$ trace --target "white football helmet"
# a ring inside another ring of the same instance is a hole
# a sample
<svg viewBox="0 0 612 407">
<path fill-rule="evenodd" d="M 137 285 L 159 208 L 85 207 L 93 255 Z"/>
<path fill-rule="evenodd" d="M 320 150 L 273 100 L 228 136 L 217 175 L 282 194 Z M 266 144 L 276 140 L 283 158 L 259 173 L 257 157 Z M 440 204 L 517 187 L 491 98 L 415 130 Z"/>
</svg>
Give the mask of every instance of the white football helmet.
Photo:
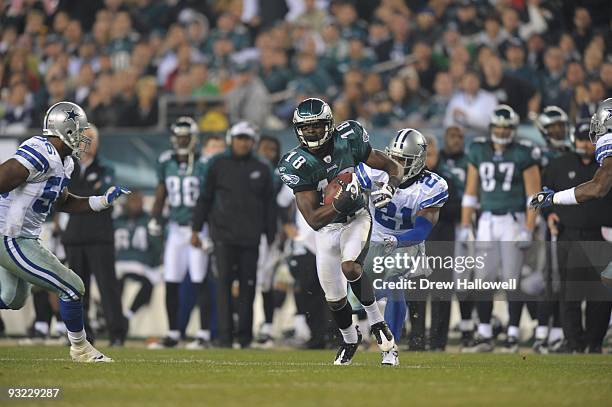
<svg viewBox="0 0 612 407">
<path fill-rule="evenodd" d="M 72 150 L 72 156 L 79 159 L 82 152 L 86 151 L 90 143 L 90 139 L 83 134 L 84 130 L 90 127 L 87 118 L 83 109 L 78 105 L 71 102 L 63 101 L 55 104 L 47 110 L 43 123 L 43 135 L 49 137 L 57 137 Z"/>
</svg>

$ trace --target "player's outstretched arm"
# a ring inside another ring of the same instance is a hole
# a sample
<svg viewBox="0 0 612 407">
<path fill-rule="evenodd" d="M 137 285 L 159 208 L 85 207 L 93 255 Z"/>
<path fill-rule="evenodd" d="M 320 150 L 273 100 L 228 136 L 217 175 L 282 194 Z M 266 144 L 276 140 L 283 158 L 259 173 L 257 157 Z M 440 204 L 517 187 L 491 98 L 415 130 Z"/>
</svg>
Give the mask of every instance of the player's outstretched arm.
<svg viewBox="0 0 612 407">
<path fill-rule="evenodd" d="M 612 188 L 612 156 L 604 159 L 601 167 L 599 167 L 593 177 L 593 179 L 576 187 L 575 192 L 576 202 L 581 203 L 591 200 L 602 198 L 607 195 Z"/>
<path fill-rule="evenodd" d="M 29 174 L 29 170 L 15 159 L 10 159 L 0 165 L 0 194 L 8 193 L 27 181 Z"/>
<path fill-rule="evenodd" d="M 320 229 L 328 224 L 340 213 L 335 209 L 333 205 L 329 205 L 321 206 L 319 203 L 319 198 L 316 191 L 311 190 L 309 191 L 303 191 L 295 193 L 296 202 L 298 208 L 304 217 L 306 221 L 315 231 Z"/>
<path fill-rule="evenodd" d="M 543 191 L 538 192 L 531 201 L 530 206 L 539 209 L 548 207 L 552 205 L 575 205 L 592 200 L 602 198 L 608 194 L 612 188 L 612 157 L 608 157 L 603 160 L 601 167 L 599 167 L 591 180 L 581 184 L 576 187 L 557 192 L 551 190 L 545 187 Z"/>
<path fill-rule="evenodd" d="M 472 217 L 478 203 L 478 188 L 479 176 L 476 168 L 471 162 L 468 166 L 464 196 L 462 200 L 461 221 L 461 225 L 467 227 L 471 226 Z"/>
<path fill-rule="evenodd" d="M 79 213 L 98 212 L 110 208 L 121 195 L 126 195 L 132 193 L 128 189 L 118 186 L 110 186 L 104 195 L 97 196 L 83 197 L 77 196 L 70 193 L 66 187 L 62 192 L 62 196 L 55 205 L 55 209 L 62 212 L 73 213 Z"/>
</svg>

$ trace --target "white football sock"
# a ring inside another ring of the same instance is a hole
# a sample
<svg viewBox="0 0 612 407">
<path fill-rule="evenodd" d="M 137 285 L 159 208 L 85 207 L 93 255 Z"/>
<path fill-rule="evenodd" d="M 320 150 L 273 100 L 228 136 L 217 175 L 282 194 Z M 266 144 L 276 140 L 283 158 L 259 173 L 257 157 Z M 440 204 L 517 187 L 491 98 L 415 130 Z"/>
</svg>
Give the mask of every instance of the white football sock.
<svg viewBox="0 0 612 407">
<path fill-rule="evenodd" d="M 469 332 L 474 330 L 474 324 L 473 320 L 461 320 L 459 323 L 459 328 L 461 332 Z"/>
<path fill-rule="evenodd" d="M 178 341 L 180 338 L 180 331 L 176 330 L 169 330 L 167 334 L 168 337 L 174 340 Z"/>
<path fill-rule="evenodd" d="M 519 328 L 516 326 L 509 326 L 507 332 L 508 337 L 510 337 L 519 338 L 519 334 L 520 334 Z"/>
<path fill-rule="evenodd" d="M 311 334 L 310 329 L 308 325 L 306 320 L 306 316 L 302 314 L 297 314 L 294 316 L 294 320 L 295 336 L 298 338 L 310 338 Z"/>
<path fill-rule="evenodd" d="M 201 329 L 197 332 L 196 336 L 199 340 L 200 339 L 207 341 L 211 341 L 210 340 L 211 335 L 209 330 L 205 330 Z"/>
<path fill-rule="evenodd" d="M 384 321 L 384 318 L 376 301 L 369 305 L 363 305 L 363 307 L 367 314 L 370 326 L 382 321 Z"/>
<path fill-rule="evenodd" d="M 49 333 L 49 325 L 47 322 L 41 321 L 36 321 L 34 324 L 34 329 L 44 334 L 44 335 L 48 335 Z"/>
<path fill-rule="evenodd" d="M 259 333 L 261 335 L 270 335 L 270 334 L 272 330 L 272 324 L 268 323 L 263 323 L 261 326 Z"/>
<path fill-rule="evenodd" d="M 86 339 L 86 334 L 84 328 L 82 331 L 76 332 L 67 331 L 67 335 L 71 345 L 80 346 L 87 342 Z"/>
<path fill-rule="evenodd" d="M 345 343 L 353 344 L 357 342 L 358 340 L 358 336 L 356 328 L 356 325 L 353 323 L 351 326 L 345 329 L 340 329 L 343 339 Z"/>
<path fill-rule="evenodd" d="M 491 339 L 492 337 L 492 328 L 491 324 L 489 324 L 479 323 L 478 328 L 478 334 L 483 338 L 487 339 Z"/>
<path fill-rule="evenodd" d="M 549 338 L 549 342 L 554 342 L 561 339 L 561 341 L 564 337 L 563 329 L 559 327 L 553 327 L 550 331 Z"/>
<path fill-rule="evenodd" d="M 56 321 L 55 328 L 56 333 L 60 336 L 65 334 L 67 333 L 67 329 L 64 322 L 62 321 Z"/>
<path fill-rule="evenodd" d="M 548 335 L 548 327 L 546 326 L 537 326 L 535 332 L 535 338 L 540 340 L 544 340 L 547 339 Z"/>
</svg>

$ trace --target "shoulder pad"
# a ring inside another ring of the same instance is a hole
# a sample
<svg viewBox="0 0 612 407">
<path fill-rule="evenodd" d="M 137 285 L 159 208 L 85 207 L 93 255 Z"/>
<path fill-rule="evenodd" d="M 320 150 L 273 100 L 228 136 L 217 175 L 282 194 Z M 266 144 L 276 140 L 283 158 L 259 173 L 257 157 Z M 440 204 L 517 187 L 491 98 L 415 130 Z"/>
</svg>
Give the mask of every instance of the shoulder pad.
<svg viewBox="0 0 612 407">
<path fill-rule="evenodd" d="M 174 153 L 172 150 L 166 150 L 160 154 L 158 161 L 161 163 L 165 162 L 171 159 Z"/>
</svg>

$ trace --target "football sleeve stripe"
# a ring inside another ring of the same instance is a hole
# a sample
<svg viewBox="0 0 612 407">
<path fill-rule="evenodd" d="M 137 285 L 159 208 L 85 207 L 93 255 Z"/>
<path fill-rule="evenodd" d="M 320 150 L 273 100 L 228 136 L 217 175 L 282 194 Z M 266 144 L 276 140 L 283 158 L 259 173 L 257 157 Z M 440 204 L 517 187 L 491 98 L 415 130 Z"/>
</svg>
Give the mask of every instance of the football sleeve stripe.
<svg viewBox="0 0 612 407">
<path fill-rule="evenodd" d="M 27 145 L 24 145 L 20 147 L 21 150 L 25 150 L 26 151 L 35 157 L 41 163 L 44 168 L 44 171 L 47 171 L 49 167 L 49 163 L 47 159 L 39 152 L 33 148 Z"/>
<path fill-rule="evenodd" d="M 448 191 L 449 190 L 445 190 L 440 193 L 439 194 L 420 203 L 419 208 L 422 209 L 433 206 L 439 205 L 447 201 L 449 196 Z"/>
<path fill-rule="evenodd" d="M 372 189 L 372 182 L 370 178 L 364 168 L 363 163 L 360 163 L 356 168 L 359 181 L 361 185 L 364 189 Z"/>
<path fill-rule="evenodd" d="M 43 166 L 33 157 L 29 154 L 22 150 L 17 150 L 16 155 L 21 157 L 27 160 L 37 171 L 42 172 L 43 172 Z"/>
<path fill-rule="evenodd" d="M 610 144 L 604 145 L 598 148 L 595 153 L 597 162 L 600 163 L 604 160 L 603 159 L 609 156 L 612 156 L 612 143 Z"/>
</svg>

